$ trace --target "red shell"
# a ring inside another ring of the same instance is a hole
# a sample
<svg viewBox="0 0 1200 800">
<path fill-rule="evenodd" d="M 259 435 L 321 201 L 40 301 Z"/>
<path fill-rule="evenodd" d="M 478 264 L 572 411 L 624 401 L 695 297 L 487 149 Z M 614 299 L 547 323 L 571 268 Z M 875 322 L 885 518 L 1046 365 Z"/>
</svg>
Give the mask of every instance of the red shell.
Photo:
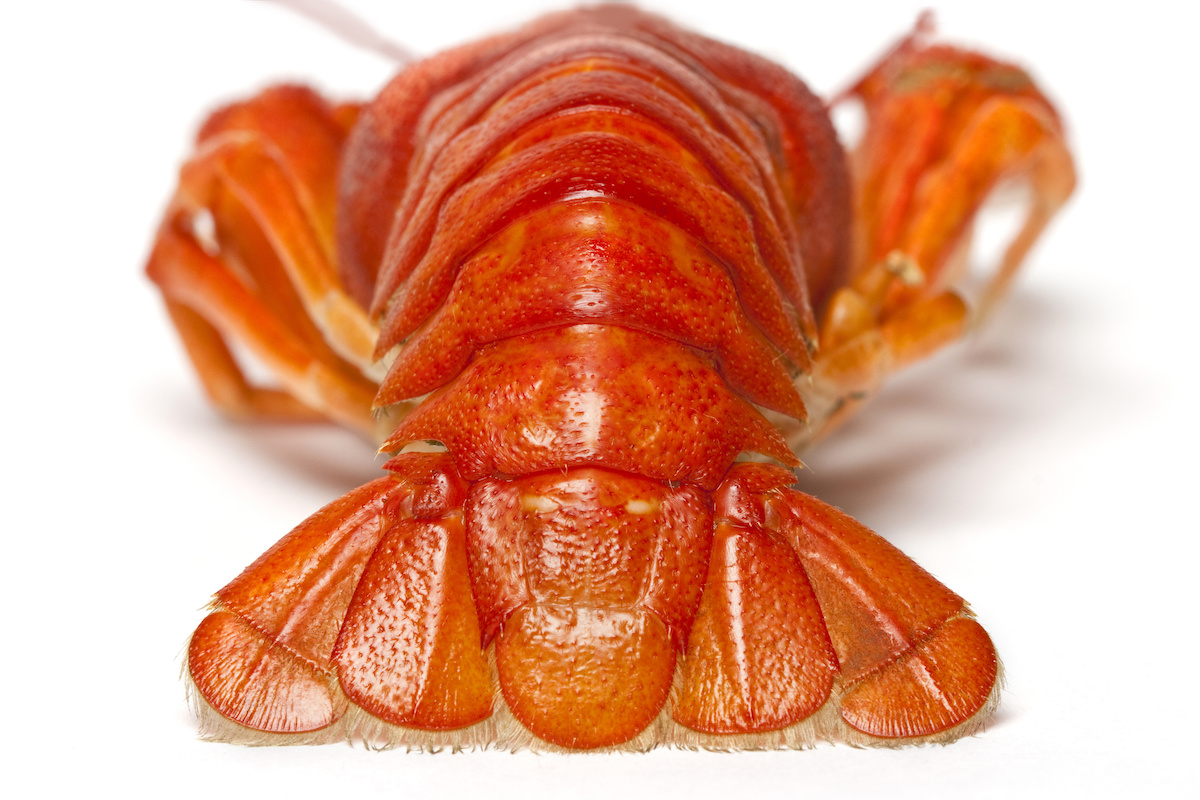
<svg viewBox="0 0 1200 800">
<path fill-rule="evenodd" d="M 852 518 L 788 487 L 798 460 L 765 411 L 805 424 L 805 383 L 822 430 L 848 414 L 887 372 L 962 334 L 968 306 L 949 286 L 952 257 L 989 185 L 1013 174 L 1035 181 L 1035 207 L 986 299 L 998 295 L 1074 180 L 1056 113 L 1019 70 L 977 55 L 905 40 L 854 89 L 868 107 L 867 145 L 856 154 L 858 264 L 850 276 L 851 193 L 845 158 L 822 103 L 782 67 L 621 5 L 549 16 L 517 31 L 458 48 L 406 68 L 367 106 L 333 106 L 299 87 L 277 87 L 211 116 L 162 227 L 149 268 L 214 400 L 236 413 L 279 419 L 324 415 L 371 430 L 370 406 L 395 420 L 382 450 L 434 439 L 446 454 L 400 453 L 384 476 L 320 510 L 223 589 L 189 645 L 188 668 L 201 704 L 234 728 L 316 742 L 342 735 L 400 744 L 489 744 L 497 730 L 513 747 L 539 740 L 574 749 L 650 743 L 799 745 L 833 729 L 855 742 L 944 741 L 977 727 L 997 695 L 998 663 L 990 641 L 960 598 Z M 239 338 L 280 376 L 283 391 L 251 386 L 234 362 L 225 337 Z M 785 466 L 734 463 L 755 452 Z M 196 232 L 199 211 L 210 215 L 211 237 Z M 922 136 L 905 141 L 909 115 Z"/>
</svg>

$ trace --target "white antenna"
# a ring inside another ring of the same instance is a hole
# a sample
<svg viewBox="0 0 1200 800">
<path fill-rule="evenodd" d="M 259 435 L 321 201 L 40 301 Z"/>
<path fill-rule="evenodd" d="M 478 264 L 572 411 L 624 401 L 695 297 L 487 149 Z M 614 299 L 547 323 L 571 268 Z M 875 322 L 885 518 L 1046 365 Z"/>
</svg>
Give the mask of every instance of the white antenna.
<svg viewBox="0 0 1200 800">
<path fill-rule="evenodd" d="M 270 0 L 288 8 L 294 12 L 311 20 L 327 30 L 339 36 L 354 46 L 377 53 L 402 66 L 416 60 L 418 56 L 406 48 L 389 40 L 380 34 L 369 24 L 333 0 Z"/>
</svg>

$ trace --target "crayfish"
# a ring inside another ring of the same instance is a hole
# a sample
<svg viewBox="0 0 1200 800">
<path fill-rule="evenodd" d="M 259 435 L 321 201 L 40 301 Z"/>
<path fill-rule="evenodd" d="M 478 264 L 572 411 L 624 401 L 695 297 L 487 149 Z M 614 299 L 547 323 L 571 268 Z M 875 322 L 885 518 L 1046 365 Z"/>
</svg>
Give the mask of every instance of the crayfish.
<svg viewBox="0 0 1200 800">
<path fill-rule="evenodd" d="M 931 43 L 922 29 L 902 41 L 846 93 L 865 108 L 865 134 L 847 158 L 822 101 L 783 67 L 623 5 L 556 14 L 407 66 L 370 103 L 331 103 L 306 87 L 278 86 L 214 112 L 203 126 L 158 233 L 147 268 L 213 404 L 232 417 L 256 420 L 335 420 L 382 442 L 385 474 L 317 511 L 221 590 L 187 646 L 187 674 L 204 726 L 217 738 L 253 743 L 322 742 L 350 738 L 381 745 L 598 748 L 803 746 L 821 737 L 875 745 L 949 741 L 979 729 L 998 702 L 1000 667 L 992 642 L 962 599 L 852 517 L 792 488 L 799 449 L 853 413 L 889 374 L 959 338 L 1005 291 L 1030 247 L 1074 188 L 1074 171 L 1058 113 L 1024 70 L 977 53 Z M 964 257 L 978 210 L 999 185 L 1028 184 L 1029 214 L 974 301 L 964 298 Z M 232 348 L 251 352 L 279 381 L 271 388 L 248 380 Z"/>
</svg>

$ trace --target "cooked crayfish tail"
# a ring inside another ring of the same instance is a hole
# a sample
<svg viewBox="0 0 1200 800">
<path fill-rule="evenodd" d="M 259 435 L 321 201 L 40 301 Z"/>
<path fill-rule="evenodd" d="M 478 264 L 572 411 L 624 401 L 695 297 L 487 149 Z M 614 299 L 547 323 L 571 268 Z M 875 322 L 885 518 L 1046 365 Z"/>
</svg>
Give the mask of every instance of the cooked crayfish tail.
<svg viewBox="0 0 1200 800">
<path fill-rule="evenodd" d="M 963 601 L 900 551 L 849 516 L 810 496 L 787 488 L 766 499 L 768 523 L 791 544 L 816 595 L 840 668 L 839 704 L 843 738 L 859 744 L 900 744 L 951 741 L 983 727 L 999 699 L 1000 664 L 991 640 Z"/>
<path fill-rule="evenodd" d="M 788 728 L 810 717 L 828 701 L 837 671 L 837 662 L 816 598 L 801 563 L 787 542 L 767 530 L 755 495 L 790 484 L 794 479 L 789 471 L 761 464 L 736 465 L 714 495 L 716 524 L 703 597 L 690 637 L 673 708 L 674 721 L 694 730 L 711 734 L 751 734 Z"/>
<path fill-rule="evenodd" d="M 670 487 L 661 482 L 603 468 L 580 468 L 525 476 L 514 480 L 488 479 L 473 485 L 466 507 L 471 563 L 478 566 L 473 586 L 485 637 L 494 638 L 500 689 L 510 712 L 541 741 L 560 747 L 577 749 L 622 746 L 654 724 L 668 698 L 678 655 L 699 601 L 712 520 L 704 492 L 693 486 Z M 652 734 L 649 740 L 633 746 L 651 746 L 659 740 Z"/>
<path fill-rule="evenodd" d="M 373 716 L 392 724 L 424 730 L 450 730 L 465 727 L 489 717 L 492 712 L 492 673 L 483 653 L 479 624 L 470 590 L 462 516 L 457 514 L 439 519 L 403 520 L 388 531 L 366 568 L 346 615 L 332 658 L 344 691 L 353 702 Z"/>
<path fill-rule="evenodd" d="M 189 643 L 187 667 L 198 706 L 214 737 L 248 742 L 313 741 L 346 738 L 350 732 L 332 727 L 354 705 L 385 723 L 428 730 L 462 728 L 491 714 L 492 677 L 484 655 L 466 568 L 466 547 L 461 510 L 466 489 L 447 455 L 413 453 L 389 462 L 392 474 L 354 490 L 309 518 L 216 594 L 212 613 L 202 622 Z"/>
<path fill-rule="evenodd" d="M 198 698 L 214 711 L 243 729 L 209 731 L 220 739 L 240 739 L 239 731 L 255 741 L 256 732 L 275 734 L 306 734 L 328 727 L 344 714 L 347 704 L 329 659 L 349 601 L 362 573 L 383 532 L 382 520 L 388 500 L 401 488 L 395 478 L 384 477 L 355 490 L 317 512 L 271 548 L 215 596 L 212 613 L 199 625 L 188 646 L 187 668 Z"/>
<path fill-rule="evenodd" d="M 679 726 L 670 735 L 675 743 L 707 747 L 805 747 L 821 737 L 874 746 L 950 741 L 980 729 L 999 700 L 999 665 L 992 643 L 962 600 L 872 531 L 836 509 L 788 487 L 794 478 L 785 470 L 765 464 L 735 464 L 714 496 L 715 531 L 704 591 L 674 688 L 670 715 Z"/>
</svg>

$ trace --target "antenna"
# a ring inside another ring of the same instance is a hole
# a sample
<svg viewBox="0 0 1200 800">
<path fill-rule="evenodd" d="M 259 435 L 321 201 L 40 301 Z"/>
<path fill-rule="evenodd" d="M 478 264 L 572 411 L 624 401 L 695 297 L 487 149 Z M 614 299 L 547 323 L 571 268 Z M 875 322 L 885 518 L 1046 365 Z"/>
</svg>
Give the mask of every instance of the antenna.
<svg viewBox="0 0 1200 800">
<path fill-rule="evenodd" d="M 300 15 L 305 17 L 357 47 L 374 52 L 400 65 L 406 65 L 419 58 L 412 51 L 391 41 L 380 34 L 369 24 L 333 0 L 268 0 L 283 6 Z"/>
</svg>

